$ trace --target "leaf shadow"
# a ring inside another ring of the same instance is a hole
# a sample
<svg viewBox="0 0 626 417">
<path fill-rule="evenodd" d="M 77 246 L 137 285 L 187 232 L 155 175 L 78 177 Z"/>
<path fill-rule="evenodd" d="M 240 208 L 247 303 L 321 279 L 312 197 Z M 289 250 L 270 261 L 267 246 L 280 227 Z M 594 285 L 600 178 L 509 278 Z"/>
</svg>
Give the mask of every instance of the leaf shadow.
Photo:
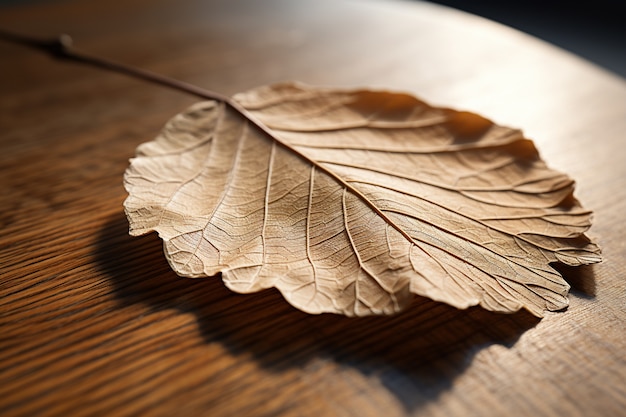
<svg viewBox="0 0 626 417">
<path fill-rule="evenodd" d="M 596 295 L 596 285 L 595 270 L 593 265 L 571 266 L 563 264 L 552 264 L 553 268 L 557 270 L 571 286 L 572 292 L 581 297 L 587 299 L 593 299 Z"/>
<path fill-rule="evenodd" d="M 409 410 L 414 410 L 435 399 L 449 388 L 457 377 L 470 365 L 474 355 L 482 349 L 494 344 L 512 346 L 525 331 L 535 326 L 540 320 L 525 312 L 508 315 L 490 313 L 480 308 L 473 308 L 463 311 L 423 298 L 417 298 L 411 307 L 401 314 L 389 317 L 349 318 L 331 314 L 309 315 L 291 307 L 275 289 L 248 295 L 235 294 L 228 290 L 218 277 L 206 279 L 190 279 L 177 277 L 170 269 L 163 255 L 161 240 L 154 234 L 138 238 L 128 236 L 126 218 L 120 213 L 110 218 L 101 230 L 96 257 L 99 266 L 113 284 L 115 296 L 122 305 L 144 304 L 151 313 L 171 309 L 195 315 L 205 343 L 220 343 L 234 354 L 245 353 L 269 371 L 278 373 L 292 369 L 313 369 L 317 360 L 331 361 L 339 366 L 355 370 L 367 377 L 375 378 Z"/>
</svg>

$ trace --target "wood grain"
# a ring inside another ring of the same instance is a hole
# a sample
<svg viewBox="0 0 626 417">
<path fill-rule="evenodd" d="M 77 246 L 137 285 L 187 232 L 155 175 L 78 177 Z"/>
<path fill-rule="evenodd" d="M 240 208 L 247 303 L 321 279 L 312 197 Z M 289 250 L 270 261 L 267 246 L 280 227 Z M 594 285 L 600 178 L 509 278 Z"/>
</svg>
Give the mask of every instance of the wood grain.
<svg viewBox="0 0 626 417">
<path fill-rule="evenodd" d="M 625 252 L 626 170 L 626 82 L 582 60 L 525 35 L 471 16 L 421 2 L 345 1 L 94 1 L 64 0 L 1 9 L 0 26 L 36 36 L 70 32 L 80 48 L 228 94 L 276 81 L 295 79 L 313 84 L 380 87 L 408 91 L 434 104 L 480 112 L 499 123 L 521 128 L 535 141 L 545 161 L 577 179 L 577 196 L 597 214 L 591 233 L 604 249 L 605 262 L 590 268 L 562 268 L 573 288 L 569 310 L 537 320 L 528 314 L 500 315 L 476 309 L 462 311 L 420 298 L 405 313 L 389 318 L 350 319 L 332 315 L 310 316 L 291 308 L 275 291 L 243 296 L 226 291 L 219 278 L 202 280 L 178 279 L 165 262 L 158 237 L 129 238 L 123 211 L 122 175 L 137 144 L 152 139 L 167 120 L 197 99 L 116 74 L 59 61 L 12 44 L 0 43 L 0 272 L 0 414 L 8 416 L 52 415 L 369 416 L 527 416 L 617 416 L 626 414 Z"/>
</svg>

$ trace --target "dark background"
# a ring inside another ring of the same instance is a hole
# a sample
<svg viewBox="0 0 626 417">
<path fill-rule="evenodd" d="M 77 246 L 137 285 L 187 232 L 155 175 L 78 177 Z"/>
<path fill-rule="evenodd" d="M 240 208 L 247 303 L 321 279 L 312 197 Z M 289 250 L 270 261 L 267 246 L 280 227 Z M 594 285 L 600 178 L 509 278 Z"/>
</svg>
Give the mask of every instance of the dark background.
<svg viewBox="0 0 626 417">
<path fill-rule="evenodd" d="M 474 1 L 450 0 L 432 0 L 431 2 L 452 7 L 499 22 L 535 36 L 583 57 L 605 68 L 626 78 L 626 0 L 558 1 L 543 0 L 509 1 L 483 0 Z"/>
</svg>

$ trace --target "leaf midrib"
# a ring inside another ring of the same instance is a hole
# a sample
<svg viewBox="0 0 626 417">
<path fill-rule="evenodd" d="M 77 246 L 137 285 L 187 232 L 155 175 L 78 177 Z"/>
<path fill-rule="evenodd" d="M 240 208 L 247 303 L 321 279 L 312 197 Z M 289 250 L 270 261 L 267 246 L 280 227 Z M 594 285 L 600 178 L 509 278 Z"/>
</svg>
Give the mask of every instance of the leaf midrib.
<svg viewBox="0 0 626 417">
<path fill-rule="evenodd" d="M 359 198 L 371 209 L 387 223 L 400 233 L 408 241 L 414 245 L 416 244 L 413 238 L 405 231 L 397 225 L 377 207 L 360 191 L 351 185 L 335 173 L 316 161 L 311 159 L 294 147 L 283 141 L 268 127 L 260 121 L 242 106 L 232 99 L 222 99 L 225 104 L 240 115 L 274 142 L 278 144 L 294 155 L 298 157 L 308 164 L 313 165 L 318 170 L 323 172 Z"/>
<path fill-rule="evenodd" d="M 313 166 L 318 170 L 323 172 L 336 181 L 360 199 L 381 218 L 388 224 L 401 234 L 410 244 L 420 248 L 415 239 L 394 222 L 379 208 L 372 202 L 359 190 L 346 181 L 331 170 L 299 151 L 298 149 L 283 141 L 268 127 L 260 121 L 243 107 L 233 100 L 230 99 L 224 103 L 235 111 L 274 142 L 278 144 L 307 163 Z M 447 253 L 451 256 L 463 262 L 469 262 L 460 256 L 443 248 L 439 248 Z M 528 267 L 513 261 L 513 263 L 534 274 L 537 274 Z M 471 264 L 488 275 L 491 274 L 479 265 Z"/>
</svg>

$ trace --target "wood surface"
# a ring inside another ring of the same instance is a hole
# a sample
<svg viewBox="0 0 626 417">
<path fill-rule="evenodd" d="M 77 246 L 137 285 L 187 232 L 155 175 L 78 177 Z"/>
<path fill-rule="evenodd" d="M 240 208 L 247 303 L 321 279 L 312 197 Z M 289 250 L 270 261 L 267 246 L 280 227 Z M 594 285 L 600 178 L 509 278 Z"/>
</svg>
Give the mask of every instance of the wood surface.
<svg viewBox="0 0 626 417">
<path fill-rule="evenodd" d="M 41 37 L 70 32 L 81 50 L 148 69 L 229 95 L 262 84 L 286 80 L 344 87 L 370 86 L 410 92 L 433 104 L 478 112 L 501 124 L 522 128 L 535 142 L 547 163 L 577 179 L 577 197 L 596 214 L 590 234 L 603 246 L 605 262 L 591 267 L 562 269 L 572 288 L 569 309 L 538 320 L 526 312 L 503 316 L 474 308 L 463 312 L 422 298 L 398 316 L 352 319 L 331 315 L 311 316 L 291 308 L 275 290 L 243 296 L 226 290 L 218 277 L 194 280 L 176 277 L 163 257 L 161 240 L 154 235 L 131 239 L 123 210 L 122 175 L 137 145 L 153 138 L 169 118 L 196 101 L 195 97 L 110 72 L 57 60 L 17 45 L 0 42 L 0 416 L 410 416 L 626 416 L 626 253 L 624 244 L 626 201 L 626 83 L 620 78 L 545 43 L 488 21 L 428 3 L 374 0 L 272 1 L 66 0 L 0 8 L 0 27 Z"/>
</svg>

